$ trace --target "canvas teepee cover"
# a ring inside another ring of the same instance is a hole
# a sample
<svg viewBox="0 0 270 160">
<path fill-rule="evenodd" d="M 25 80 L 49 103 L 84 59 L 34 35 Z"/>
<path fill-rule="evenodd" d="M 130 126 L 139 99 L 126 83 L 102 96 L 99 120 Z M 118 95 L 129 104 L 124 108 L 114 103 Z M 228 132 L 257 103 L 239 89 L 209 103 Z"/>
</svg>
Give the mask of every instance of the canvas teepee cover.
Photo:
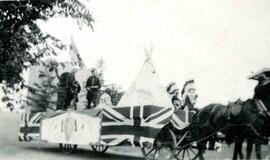
<svg viewBox="0 0 270 160">
<path fill-rule="evenodd" d="M 148 58 L 144 63 L 139 73 L 130 87 L 126 93 L 125 93 L 117 106 L 113 108 L 109 107 L 103 109 L 103 114 L 101 134 L 101 143 L 107 145 L 124 145 L 141 146 L 147 143 L 153 143 L 155 138 L 159 132 L 170 120 L 174 110 L 170 100 L 169 96 L 166 92 L 165 88 L 160 81 L 150 58 Z"/>
<path fill-rule="evenodd" d="M 144 63 L 139 73 L 128 90 L 123 96 L 118 105 L 118 107 L 125 106 L 147 105 L 152 105 L 166 107 L 172 107 L 171 101 L 167 92 L 165 88 L 162 84 L 159 78 L 150 58 L 148 58 Z"/>
</svg>

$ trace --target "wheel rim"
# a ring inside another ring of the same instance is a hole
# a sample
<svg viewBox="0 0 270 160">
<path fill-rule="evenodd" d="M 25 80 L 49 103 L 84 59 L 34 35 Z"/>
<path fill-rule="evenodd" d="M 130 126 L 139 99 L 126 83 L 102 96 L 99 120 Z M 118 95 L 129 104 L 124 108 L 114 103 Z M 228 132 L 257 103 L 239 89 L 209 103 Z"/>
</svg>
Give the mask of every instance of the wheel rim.
<svg viewBox="0 0 270 160">
<path fill-rule="evenodd" d="M 166 137 L 162 136 L 159 138 L 157 138 L 152 146 L 145 146 L 141 148 L 144 158 L 148 160 L 158 160 L 173 159 L 175 151 L 176 142 L 176 138 L 173 132 L 170 129 L 166 131 L 167 135 Z"/>
<path fill-rule="evenodd" d="M 93 151 L 98 153 L 102 153 L 106 152 L 106 151 L 108 148 L 108 146 L 102 145 L 92 145 L 92 147 Z"/>
<path fill-rule="evenodd" d="M 61 144 L 63 143 L 59 144 L 60 147 L 62 151 L 69 154 L 74 152 L 77 148 L 77 145 L 69 144 Z"/>
<path fill-rule="evenodd" d="M 175 158 L 179 160 L 194 160 L 198 158 L 198 150 L 197 148 L 192 146 L 193 145 L 190 145 L 184 148 L 180 148 L 180 149 L 176 151 Z"/>
</svg>

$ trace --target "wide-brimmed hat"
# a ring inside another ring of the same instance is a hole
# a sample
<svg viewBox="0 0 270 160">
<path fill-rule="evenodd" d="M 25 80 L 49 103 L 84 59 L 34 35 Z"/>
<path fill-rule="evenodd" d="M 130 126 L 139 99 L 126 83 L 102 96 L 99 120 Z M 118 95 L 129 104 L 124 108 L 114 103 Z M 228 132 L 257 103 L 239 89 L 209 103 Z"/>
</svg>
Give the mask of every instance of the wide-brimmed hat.
<svg viewBox="0 0 270 160">
<path fill-rule="evenodd" d="M 168 86 L 167 87 L 167 92 L 170 94 L 175 94 L 180 91 L 179 90 L 179 89 L 175 82 L 170 82 Z"/>
</svg>

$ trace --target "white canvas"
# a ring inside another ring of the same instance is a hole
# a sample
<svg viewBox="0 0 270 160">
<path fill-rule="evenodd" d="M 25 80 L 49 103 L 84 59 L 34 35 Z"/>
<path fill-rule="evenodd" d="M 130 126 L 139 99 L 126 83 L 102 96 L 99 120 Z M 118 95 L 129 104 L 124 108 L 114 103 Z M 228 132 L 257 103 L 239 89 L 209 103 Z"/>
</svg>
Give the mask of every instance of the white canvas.
<svg viewBox="0 0 270 160">
<path fill-rule="evenodd" d="M 67 112 L 57 116 L 50 118 L 42 120 L 41 125 L 41 139 L 50 143 L 56 143 L 75 144 L 84 145 L 95 144 L 99 143 L 101 127 L 101 119 L 97 117 L 92 117 L 85 114 L 81 114 L 77 113 L 70 111 L 72 112 Z"/>
<path fill-rule="evenodd" d="M 120 107 L 129 106 L 133 106 L 152 105 L 166 107 L 173 107 L 170 99 L 168 93 L 167 93 L 165 88 L 161 82 L 153 65 L 151 58 L 147 58 L 137 76 L 127 91 L 123 96 L 117 106 Z"/>
</svg>

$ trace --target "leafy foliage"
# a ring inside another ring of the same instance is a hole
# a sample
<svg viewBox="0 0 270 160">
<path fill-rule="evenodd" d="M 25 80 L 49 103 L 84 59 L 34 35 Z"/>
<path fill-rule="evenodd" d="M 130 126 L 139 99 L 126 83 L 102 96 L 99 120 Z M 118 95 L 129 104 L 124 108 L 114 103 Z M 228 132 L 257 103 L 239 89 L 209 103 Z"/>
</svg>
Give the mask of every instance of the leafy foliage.
<svg viewBox="0 0 270 160">
<path fill-rule="evenodd" d="M 40 58 L 52 54 L 56 54 L 55 48 L 63 49 L 65 46 L 58 39 L 47 33 L 43 33 L 36 22 L 39 20 L 46 21 L 52 17 L 69 17 L 77 20 L 79 27 L 85 25 L 92 28 L 93 19 L 89 11 L 84 4 L 77 0 L 22 0 L 18 1 L 0 1 L 0 67 L 0 83 L 7 87 L 2 88 L 7 91 L 4 93 L 12 92 L 6 90 L 20 90 L 24 85 L 24 80 L 21 73 L 30 66 L 33 65 L 37 65 L 41 63 Z"/>
<path fill-rule="evenodd" d="M 87 8 L 80 1 L 76 0 L 24 0 L 22 1 L 10 1 L 0 2 L 0 42 L 0 59 L 1 63 L 0 70 L 0 83 L 6 81 L 7 86 L 12 88 L 16 84 L 23 82 L 23 78 L 21 75 L 22 71 L 30 66 L 39 64 L 39 59 L 44 56 L 52 54 L 56 54 L 55 47 L 63 49 L 64 45 L 57 39 L 51 35 L 46 33 L 43 33 L 37 24 L 36 25 L 37 20 L 47 20 L 51 17 L 55 17 L 60 16 L 73 18 L 77 20 L 79 26 L 86 25 L 92 27 L 93 18 Z"/>
<path fill-rule="evenodd" d="M 122 87 L 114 83 L 110 84 L 105 84 L 104 75 L 104 71 L 106 67 L 105 62 L 106 62 L 104 58 L 101 57 L 97 62 L 96 65 L 97 70 L 99 71 L 97 76 L 100 78 L 101 84 L 103 87 L 104 88 L 108 88 L 110 90 L 110 94 L 112 102 L 112 104 L 116 106 L 120 100 L 124 93 L 122 90 Z M 102 91 L 102 94 L 101 92 L 100 96 L 102 95 L 104 91 Z"/>
<path fill-rule="evenodd" d="M 38 107 L 38 111 L 46 111 L 48 108 L 54 110 L 54 109 L 56 105 L 56 101 L 51 100 L 53 99 L 53 98 L 57 93 L 57 87 L 55 83 L 53 83 L 57 78 L 58 77 L 53 74 L 52 75 L 53 70 L 50 72 L 45 72 L 41 70 L 39 72 L 39 77 L 43 79 L 43 81 L 41 84 L 37 84 L 37 82 L 34 87 L 27 86 L 28 90 L 31 94 L 31 96 L 28 95 L 26 98 L 27 98 L 25 102 L 29 105 Z"/>
<path fill-rule="evenodd" d="M 104 58 L 100 58 L 100 60 L 99 58 L 96 64 L 96 67 L 98 71 L 98 75 L 97 75 L 99 78 L 101 82 L 102 87 L 103 86 L 105 82 L 104 79 L 104 74 L 105 66 L 105 62 Z"/>
</svg>

